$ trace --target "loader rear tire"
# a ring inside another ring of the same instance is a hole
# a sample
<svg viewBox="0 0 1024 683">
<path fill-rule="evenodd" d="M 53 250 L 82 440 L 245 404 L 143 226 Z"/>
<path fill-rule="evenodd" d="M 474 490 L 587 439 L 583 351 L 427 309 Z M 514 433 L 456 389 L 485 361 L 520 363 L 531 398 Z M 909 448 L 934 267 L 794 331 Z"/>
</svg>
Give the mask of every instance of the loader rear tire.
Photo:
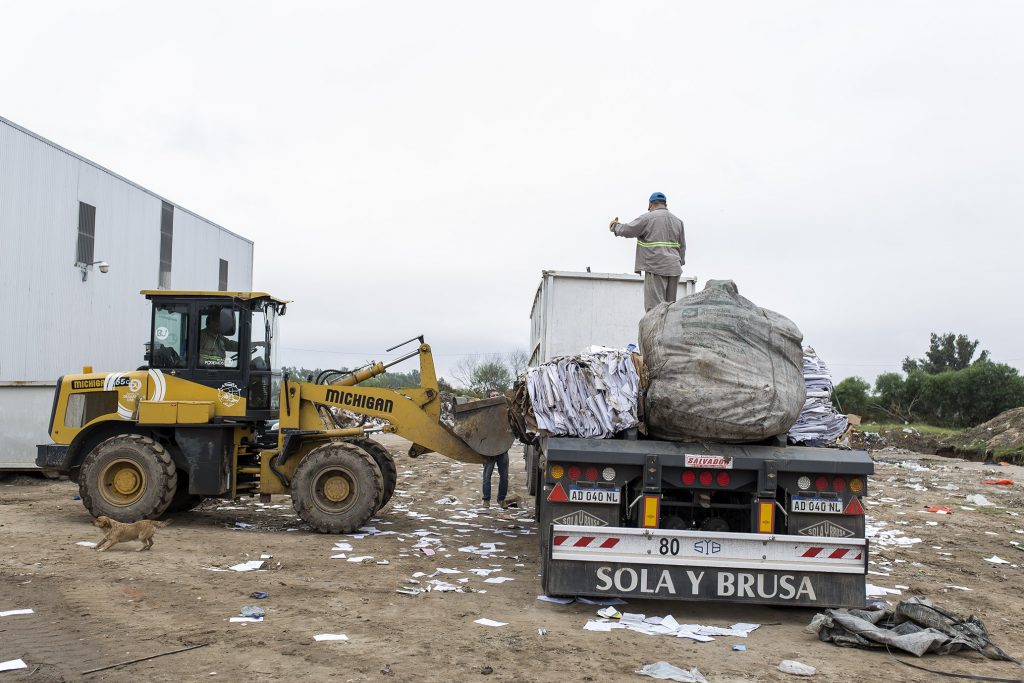
<svg viewBox="0 0 1024 683">
<path fill-rule="evenodd" d="M 319 446 L 302 459 L 295 472 L 291 485 L 293 507 L 299 516 L 315 530 L 321 533 L 351 533 L 367 523 L 380 506 L 384 489 L 384 480 L 379 468 L 371 456 L 354 445 L 341 442 L 334 442 Z"/>
<path fill-rule="evenodd" d="M 396 487 L 397 479 L 397 469 L 393 457 L 384 446 L 369 438 L 353 439 L 352 442 L 371 456 L 380 470 L 384 481 L 384 487 L 382 501 L 378 510 L 383 508 L 390 500 Z"/>
<path fill-rule="evenodd" d="M 97 445 L 84 460 L 78 479 L 80 495 L 85 506 L 94 517 L 106 516 L 121 522 L 132 522 L 144 519 L 155 519 L 167 510 L 177 489 L 177 474 L 170 455 L 162 445 L 149 437 L 138 434 L 125 434 L 106 439 Z"/>
</svg>

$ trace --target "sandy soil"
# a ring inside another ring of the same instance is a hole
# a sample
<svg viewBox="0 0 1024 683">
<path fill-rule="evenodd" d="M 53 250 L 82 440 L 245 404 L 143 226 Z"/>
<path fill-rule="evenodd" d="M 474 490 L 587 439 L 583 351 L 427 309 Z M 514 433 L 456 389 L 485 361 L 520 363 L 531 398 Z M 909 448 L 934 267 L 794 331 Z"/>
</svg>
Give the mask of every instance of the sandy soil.
<svg viewBox="0 0 1024 683">
<path fill-rule="evenodd" d="M 303 530 L 285 496 L 262 508 L 252 498 L 239 502 L 207 501 L 200 510 L 176 516 L 172 526 L 159 532 L 152 552 L 136 553 L 134 542 L 101 554 L 75 542 L 100 540 L 71 483 L 19 477 L 0 482 L 0 610 L 32 608 L 35 614 L 0 618 L 0 661 L 22 657 L 29 669 L 0 674 L 0 681 L 291 681 L 468 681 L 537 682 L 649 680 L 631 672 L 661 659 L 682 667 L 696 666 L 711 682 L 792 680 L 775 668 L 782 659 L 798 659 L 819 668 L 815 681 L 933 681 L 942 677 L 905 666 L 886 653 L 841 649 L 802 632 L 814 610 L 631 600 L 627 610 L 652 615 L 673 614 L 679 622 L 726 626 L 739 621 L 764 624 L 746 639 L 723 637 L 707 644 L 625 631 L 598 633 L 582 630 L 597 608 L 577 603 L 563 606 L 538 601 L 537 541 L 531 510 L 504 512 L 479 506 L 479 470 L 432 454 L 414 462 L 400 455 L 397 495 L 371 525 L 383 533 L 362 538 L 330 537 Z M 898 537 L 923 539 L 906 546 L 874 544 L 871 583 L 889 588 L 904 586 L 903 595 L 925 595 L 949 609 L 982 617 L 997 644 L 1018 657 L 1024 656 L 1024 544 L 1024 502 L 1024 486 L 985 486 L 980 481 L 995 477 L 1024 482 L 1024 468 L 987 466 L 935 457 L 880 451 L 868 505 L 868 515 Z M 1021 679 L 1017 666 L 959 654 L 913 661 L 930 669 Z M 435 577 L 474 591 L 399 594 L 416 573 L 433 574 L 439 567 L 463 572 Z M 86 670 L 195 644 L 206 647 L 84 676 Z M 261 556 L 270 553 L 269 570 L 240 573 L 211 571 Z M 228 623 L 248 603 L 267 609 L 263 623 Z M 335 541 L 351 542 L 349 557 L 373 556 L 359 564 L 331 557 Z M 519 453 L 512 452 L 513 490 L 527 498 Z M 458 549 L 501 541 L 500 552 L 487 558 Z M 422 540 L 414 531 L 434 531 L 433 557 L 413 547 Z M 512 581 L 491 585 L 470 569 L 494 569 Z M 966 505 L 965 495 L 982 493 L 999 507 Z M 345 633 L 348 642 L 313 642 L 316 633 Z M 929 505 L 952 505 L 954 514 L 947 516 L 924 512 Z M 509 623 L 497 629 L 473 623 L 481 617 Z M 405 442 L 388 436 L 386 446 L 401 455 Z M 995 554 L 1013 563 L 997 565 L 982 560 Z M 460 504 L 436 504 L 445 495 L 456 495 Z M 271 594 L 262 601 L 247 597 L 256 590 Z M 730 650 L 738 642 L 750 648 L 743 653 Z"/>
</svg>

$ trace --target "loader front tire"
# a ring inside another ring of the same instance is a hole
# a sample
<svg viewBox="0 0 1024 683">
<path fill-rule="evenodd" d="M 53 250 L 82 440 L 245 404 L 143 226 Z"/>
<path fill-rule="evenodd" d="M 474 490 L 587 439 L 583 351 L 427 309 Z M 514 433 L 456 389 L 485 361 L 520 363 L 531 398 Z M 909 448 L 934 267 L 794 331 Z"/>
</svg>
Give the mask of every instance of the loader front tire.
<svg viewBox="0 0 1024 683">
<path fill-rule="evenodd" d="M 354 445 L 341 442 L 331 442 L 312 450 L 298 465 L 291 483 L 292 504 L 299 517 L 319 533 L 351 533 L 367 523 L 380 506 L 384 489 L 384 482 L 380 469 L 371 456 Z"/>
<path fill-rule="evenodd" d="M 384 446 L 369 438 L 353 439 L 352 442 L 371 456 L 380 470 L 383 477 L 384 488 L 381 502 L 378 510 L 383 508 L 391 498 L 396 487 L 397 477 L 397 469 L 393 457 Z"/>
<path fill-rule="evenodd" d="M 177 474 L 171 457 L 162 445 L 149 437 L 138 434 L 125 434 L 106 439 L 97 445 L 84 460 L 78 479 L 80 495 L 85 506 L 94 517 L 106 516 L 124 523 L 157 518 L 166 511 L 177 489 Z"/>
</svg>

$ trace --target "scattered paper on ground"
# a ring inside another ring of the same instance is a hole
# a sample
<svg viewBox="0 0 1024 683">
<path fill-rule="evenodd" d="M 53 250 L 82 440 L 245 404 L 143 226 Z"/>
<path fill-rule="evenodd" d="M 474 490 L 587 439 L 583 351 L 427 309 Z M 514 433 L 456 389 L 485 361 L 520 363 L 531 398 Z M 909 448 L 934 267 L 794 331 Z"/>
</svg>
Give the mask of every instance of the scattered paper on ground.
<svg viewBox="0 0 1024 683">
<path fill-rule="evenodd" d="M 26 668 L 28 667 L 22 659 L 16 659 L 14 660 L 0 662 L 0 672 L 9 671 Z"/>
<path fill-rule="evenodd" d="M 677 681 L 681 683 L 708 683 L 707 679 L 703 676 L 697 668 L 686 670 L 682 669 L 663 661 L 652 664 L 645 665 L 634 673 L 662 680 L 668 680 Z"/>
<path fill-rule="evenodd" d="M 30 609 L 16 609 L 5 611 L 0 611 L 0 617 L 5 617 L 19 615 L 32 614 L 34 610 Z"/>
<path fill-rule="evenodd" d="M 474 623 L 486 626 L 495 627 L 500 627 L 508 624 L 505 622 L 501 622 L 485 618 L 481 618 L 474 621 Z"/>
<path fill-rule="evenodd" d="M 336 634 L 325 633 L 321 634 L 316 634 L 314 637 L 315 641 L 349 641 L 347 635 L 343 634 Z"/>
</svg>

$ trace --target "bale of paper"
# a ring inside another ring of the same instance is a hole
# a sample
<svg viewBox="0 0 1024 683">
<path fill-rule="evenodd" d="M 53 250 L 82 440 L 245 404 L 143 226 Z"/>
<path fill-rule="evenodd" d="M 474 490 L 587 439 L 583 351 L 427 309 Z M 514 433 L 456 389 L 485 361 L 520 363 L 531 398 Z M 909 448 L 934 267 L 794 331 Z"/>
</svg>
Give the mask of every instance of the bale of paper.
<svg viewBox="0 0 1024 683">
<path fill-rule="evenodd" d="M 834 388 L 830 371 L 824 361 L 818 357 L 814 349 L 806 346 L 803 351 L 803 372 L 806 391 L 806 399 L 802 410 L 796 422 L 788 432 L 788 440 L 793 443 L 823 445 L 833 441 L 842 435 L 848 427 L 848 418 L 834 408 L 831 401 Z"/>
<path fill-rule="evenodd" d="M 638 409 L 641 384 L 638 368 L 639 357 L 630 351 L 603 347 L 592 347 L 580 355 L 559 357 L 547 363 L 528 369 L 517 383 L 513 400 L 512 420 L 521 439 L 530 442 L 538 435 L 596 438 L 610 438 L 625 430 L 642 426 Z"/>
</svg>

